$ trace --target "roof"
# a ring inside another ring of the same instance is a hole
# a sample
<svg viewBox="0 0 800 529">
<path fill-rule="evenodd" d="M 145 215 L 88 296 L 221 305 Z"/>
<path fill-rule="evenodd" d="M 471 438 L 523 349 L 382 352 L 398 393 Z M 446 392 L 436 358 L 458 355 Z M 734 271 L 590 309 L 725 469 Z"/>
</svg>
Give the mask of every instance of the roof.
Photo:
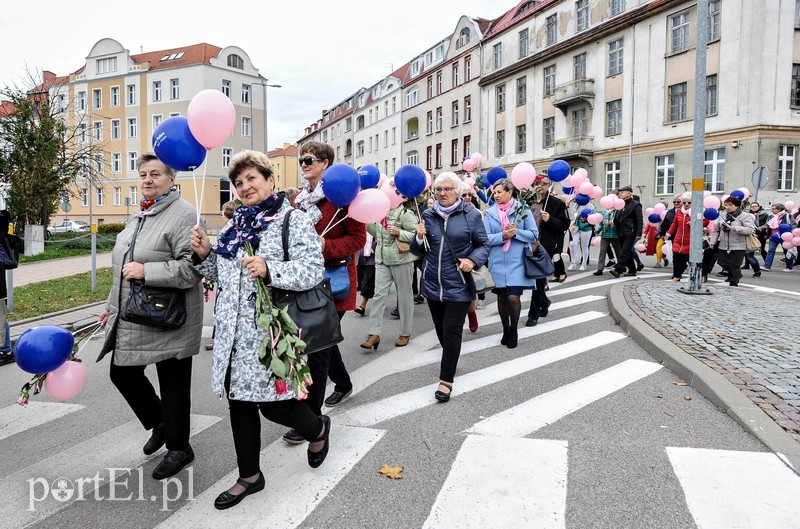
<svg viewBox="0 0 800 529">
<path fill-rule="evenodd" d="M 484 38 L 496 35 L 511 27 L 518 22 L 534 15 L 534 14 L 543 10 L 559 0 L 547 0 L 535 1 L 533 6 L 523 12 L 519 12 L 520 8 L 532 0 L 521 0 L 518 4 L 499 17 L 491 27 L 488 33 L 484 34 Z"/>
<path fill-rule="evenodd" d="M 46 70 L 42 71 L 42 82 L 33 88 L 30 92 L 35 93 L 48 92 L 51 88 L 67 84 L 69 81 L 69 76 L 58 76 L 54 73 Z"/>
<path fill-rule="evenodd" d="M 298 147 L 296 144 L 292 144 L 285 147 L 274 149 L 268 152 L 267 155 L 269 158 L 273 158 L 277 157 L 286 156 L 296 157 L 298 154 Z"/>
<path fill-rule="evenodd" d="M 14 112 L 15 106 L 9 101 L 0 101 L 0 118 L 7 117 Z"/>
<path fill-rule="evenodd" d="M 205 43 L 192 45 L 179 47 L 169 49 L 142 53 L 129 56 L 133 62 L 139 64 L 146 62 L 150 62 L 150 69 L 153 70 L 177 67 L 203 63 L 210 64 L 210 59 L 218 57 L 223 48 Z M 161 60 L 168 57 L 174 57 L 167 60 Z"/>
</svg>

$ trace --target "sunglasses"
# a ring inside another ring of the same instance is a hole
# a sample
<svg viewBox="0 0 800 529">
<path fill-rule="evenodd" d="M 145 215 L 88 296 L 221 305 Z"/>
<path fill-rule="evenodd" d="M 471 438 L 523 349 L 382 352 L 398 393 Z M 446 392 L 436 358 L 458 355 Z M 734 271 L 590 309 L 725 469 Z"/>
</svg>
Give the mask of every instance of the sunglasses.
<svg viewBox="0 0 800 529">
<path fill-rule="evenodd" d="M 313 164 L 313 162 L 319 161 L 319 159 L 315 157 L 310 156 L 302 158 L 299 158 L 299 164 L 309 166 Z"/>
<path fill-rule="evenodd" d="M 682 203 L 682 204 L 686 205 L 690 205 L 693 203 L 690 201 L 685 201 L 683 202 Z"/>
</svg>

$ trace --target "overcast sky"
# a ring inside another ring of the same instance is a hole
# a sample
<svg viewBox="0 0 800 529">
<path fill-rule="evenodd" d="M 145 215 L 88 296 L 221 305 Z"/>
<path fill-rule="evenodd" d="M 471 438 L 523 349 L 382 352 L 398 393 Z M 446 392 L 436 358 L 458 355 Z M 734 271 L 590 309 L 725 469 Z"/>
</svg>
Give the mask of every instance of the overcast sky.
<svg viewBox="0 0 800 529">
<path fill-rule="evenodd" d="M 26 76 L 26 71 L 49 70 L 63 76 L 80 68 L 93 45 L 102 38 L 109 37 L 118 41 L 133 54 L 205 42 L 222 47 L 235 44 L 248 53 L 254 64 L 270 83 L 283 86 L 269 90 L 269 141 L 271 149 L 297 139 L 308 125 L 320 118 L 322 109 L 331 107 L 363 86 L 370 86 L 453 31 L 461 15 L 494 19 L 516 5 L 515 1 L 466 0 L 454 1 L 444 0 L 362 1 L 354 0 L 259 3 L 236 0 L 217 1 L 199 0 L 192 2 L 143 0 L 133 3 L 121 3 L 104 0 L 77 0 L 67 3 L 44 0 L 30 6 L 3 7 L 0 14 L 0 85 L 19 84 Z"/>
</svg>

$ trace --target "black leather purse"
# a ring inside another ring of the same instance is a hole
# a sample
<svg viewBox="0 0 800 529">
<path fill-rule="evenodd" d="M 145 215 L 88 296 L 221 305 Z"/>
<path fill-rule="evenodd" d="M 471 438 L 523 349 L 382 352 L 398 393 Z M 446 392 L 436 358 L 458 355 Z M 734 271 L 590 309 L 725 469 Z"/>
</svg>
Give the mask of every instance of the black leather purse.
<svg viewBox="0 0 800 529">
<path fill-rule="evenodd" d="M 143 280 L 130 280 L 130 295 L 124 307 L 120 312 L 120 319 L 142 325 L 170 330 L 179 328 L 185 324 L 186 317 L 185 291 L 181 289 L 168 288 L 146 287 Z M 132 240 L 130 250 L 130 261 L 134 260 L 135 241 L 142 223 L 143 219 L 139 218 Z"/>
<path fill-rule="evenodd" d="M 314 287 L 306 291 L 295 291 L 282 289 L 275 287 L 270 287 L 272 303 L 279 308 L 288 307 L 288 313 L 301 332 L 300 337 L 306 344 L 305 354 L 323 350 L 343 341 L 340 322 L 331 289 L 330 279 L 326 278 Z M 288 232 L 291 209 L 284 215 L 282 231 L 283 261 L 289 261 L 288 248 Z"/>
<path fill-rule="evenodd" d="M 535 243 L 535 250 L 531 248 L 531 245 L 526 245 L 524 252 L 524 256 L 525 276 L 530 279 L 538 279 L 550 277 L 554 272 L 554 265 L 551 259 L 540 243 Z"/>
</svg>

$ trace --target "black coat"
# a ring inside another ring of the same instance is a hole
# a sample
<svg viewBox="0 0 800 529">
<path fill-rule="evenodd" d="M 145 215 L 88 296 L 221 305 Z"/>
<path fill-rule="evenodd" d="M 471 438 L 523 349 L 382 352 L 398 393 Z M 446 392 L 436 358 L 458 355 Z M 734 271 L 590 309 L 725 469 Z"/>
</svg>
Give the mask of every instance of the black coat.
<svg viewBox="0 0 800 529">
<path fill-rule="evenodd" d="M 678 208 L 672 208 L 666 212 L 665 216 L 661 223 L 659 233 L 659 235 L 662 239 L 666 234 L 675 217 L 676 212 Z"/>
<path fill-rule="evenodd" d="M 618 212 L 615 218 L 615 223 L 620 238 L 627 235 L 634 235 L 639 238 L 642 234 L 643 228 L 643 217 L 641 204 L 631 197 L 625 204 L 624 208 Z"/>
<path fill-rule="evenodd" d="M 0 244 L 4 243 L 4 240 L 8 232 L 10 220 L 10 213 L 6 210 L 0 210 Z M 0 262 L 0 299 L 4 299 L 7 298 L 7 283 L 5 269 L 1 259 Z"/>
<path fill-rule="evenodd" d="M 566 205 L 560 198 L 550 196 L 548 192 L 540 203 L 542 207 L 542 212 L 546 212 L 550 214 L 550 218 L 548 222 L 541 221 L 538 226 L 539 230 L 539 240 L 542 245 L 550 256 L 563 251 L 565 234 L 568 229 L 571 222 Z"/>
</svg>

